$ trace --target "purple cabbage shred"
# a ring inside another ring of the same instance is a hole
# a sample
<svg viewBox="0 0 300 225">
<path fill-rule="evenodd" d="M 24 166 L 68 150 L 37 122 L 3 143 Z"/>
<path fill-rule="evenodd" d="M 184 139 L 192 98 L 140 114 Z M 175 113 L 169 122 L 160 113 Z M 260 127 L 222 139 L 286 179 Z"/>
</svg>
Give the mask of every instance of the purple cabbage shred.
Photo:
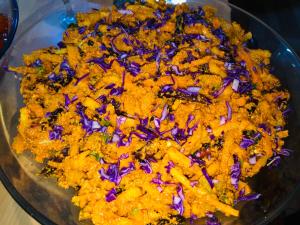
<svg viewBox="0 0 300 225">
<path fill-rule="evenodd" d="M 221 225 L 221 224 L 218 219 L 213 213 L 209 212 L 207 212 L 206 215 L 207 219 L 206 220 L 206 225 Z"/>
<path fill-rule="evenodd" d="M 184 198 L 183 189 L 181 185 L 178 185 L 177 188 L 177 196 L 173 195 L 173 201 L 171 207 L 171 208 L 175 210 L 181 215 L 183 215 L 184 211 L 184 204 L 183 206 Z"/>
<path fill-rule="evenodd" d="M 167 174 L 168 173 L 170 173 L 171 169 L 175 167 L 175 164 L 171 161 L 169 161 L 167 166 L 165 166 Z"/>
<path fill-rule="evenodd" d="M 141 161 L 140 164 L 140 168 L 146 172 L 144 173 L 148 173 L 148 174 L 152 173 L 152 170 L 150 162 L 146 159 L 145 159 Z"/>
<path fill-rule="evenodd" d="M 54 126 L 52 130 L 53 131 L 49 131 L 49 139 L 52 140 L 61 140 L 62 137 L 63 127 L 58 125 L 54 125 Z"/>
<path fill-rule="evenodd" d="M 211 188 L 215 187 L 214 186 L 214 184 L 211 178 L 208 174 L 206 169 L 204 168 L 201 169 L 201 170 L 203 174 L 208 182 Z"/>
<path fill-rule="evenodd" d="M 106 195 L 105 197 L 107 202 L 110 202 L 116 199 L 117 192 L 116 192 L 115 188 L 112 188 Z"/>
<path fill-rule="evenodd" d="M 237 155 L 233 155 L 234 164 L 231 167 L 231 175 L 230 173 L 231 179 L 231 184 L 235 187 L 236 191 L 238 188 L 238 184 L 241 174 L 241 165 L 238 159 Z"/>
</svg>

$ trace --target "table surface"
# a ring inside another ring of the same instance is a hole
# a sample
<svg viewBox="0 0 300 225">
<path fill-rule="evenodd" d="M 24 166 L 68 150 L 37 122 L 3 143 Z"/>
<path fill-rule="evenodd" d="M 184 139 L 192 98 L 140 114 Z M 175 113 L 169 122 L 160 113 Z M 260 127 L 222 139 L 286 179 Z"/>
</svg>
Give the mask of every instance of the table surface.
<svg viewBox="0 0 300 225">
<path fill-rule="evenodd" d="M 0 205 L 0 209 L 1 213 L 0 222 L 1 225 L 39 225 L 39 223 L 25 212 L 14 200 L 8 193 L 0 181 L 0 200 L 1 198 Z"/>
</svg>

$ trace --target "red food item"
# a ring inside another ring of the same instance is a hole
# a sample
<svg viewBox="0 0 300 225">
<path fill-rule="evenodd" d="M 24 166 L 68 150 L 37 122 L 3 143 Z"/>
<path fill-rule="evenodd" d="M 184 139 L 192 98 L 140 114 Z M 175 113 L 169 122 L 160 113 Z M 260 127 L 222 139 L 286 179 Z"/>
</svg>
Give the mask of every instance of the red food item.
<svg viewBox="0 0 300 225">
<path fill-rule="evenodd" d="M 9 20 L 8 20 L 7 16 L 0 14 L 0 49 L 3 48 L 4 44 L 4 41 L 7 37 L 9 24 Z"/>
</svg>

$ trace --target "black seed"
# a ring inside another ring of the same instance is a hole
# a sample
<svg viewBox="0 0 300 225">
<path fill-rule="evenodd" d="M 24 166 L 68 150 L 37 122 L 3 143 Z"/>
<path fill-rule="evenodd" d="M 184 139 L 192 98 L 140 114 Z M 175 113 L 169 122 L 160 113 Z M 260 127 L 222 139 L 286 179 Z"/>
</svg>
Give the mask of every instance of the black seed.
<svg viewBox="0 0 300 225">
<path fill-rule="evenodd" d="M 93 46 L 94 44 L 95 43 L 91 40 L 89 40 L 88 43 L 89 46 Z"/>
<path fill-rule="evenodd" d="M 69 147 L 65 147 L 67 148 L 63 148 L 61 151 L 61 152 L 64 157 L 68 156 L 69 152 Z"/>
<path fill-rule="evenodd" d="M 103 35 L 103 33 L 99 31 L 97 31 L 96 34 L 97 36 L 102 37 Z"/>
</svg>

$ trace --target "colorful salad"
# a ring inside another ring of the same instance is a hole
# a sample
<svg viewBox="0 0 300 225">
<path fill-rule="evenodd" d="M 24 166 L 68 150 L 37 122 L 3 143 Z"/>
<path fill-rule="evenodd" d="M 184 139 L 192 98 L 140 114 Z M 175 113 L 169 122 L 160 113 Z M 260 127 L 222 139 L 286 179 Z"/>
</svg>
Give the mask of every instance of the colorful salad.
<svg viewBox="0 0 300 225">
<path fill-rule="evenodd" d="M 282 155 L 288 155 L 290 151 L 282 147 L 289 132 L 284 129 L 289 93 L 281 87 L 279 80 L 270 73 L 270 51 L 247 48 L 247 41 L 253 38 L 251 34 L 244 31 L 237 22 L 230 23 L 215 16 L 215 9 L 208 6 L 191 9 L 186 5 L 169 5 L 162 1 L 151 1 L 128 4 L 123 9 L 111 8 L 77 14 L 77 23 L 70 26 L 64 33 L 63 39 L 57 46 L 38 50 L 24 56 L 24 66 L 9 67 L 10 71 L 22 74 L 21 91 L 25 105 L 20 111 L 18 133 L 11 147 L 19 154 L 28 149 L 35 155 L 36 161 L 45 164 L 40 175 L 56 177 L 59 186 L 66 188 L 74 188 L 77 192 L 71 201 L 81 209 L 79 216 L 80 220 L 89 219 L 96 225 L 149 224 L 177 224 L 185 218 L 193 220 L 207 216 L 207 225 L 220 224 L 214 214 L 217 210 L 228 216 L 240 216 L 236 206 L 239 202 L 258 199 L 261 195 L 252 191 L 246 181 L 259 172 L 262 167 L 277 165 Z"/>
</svg>

